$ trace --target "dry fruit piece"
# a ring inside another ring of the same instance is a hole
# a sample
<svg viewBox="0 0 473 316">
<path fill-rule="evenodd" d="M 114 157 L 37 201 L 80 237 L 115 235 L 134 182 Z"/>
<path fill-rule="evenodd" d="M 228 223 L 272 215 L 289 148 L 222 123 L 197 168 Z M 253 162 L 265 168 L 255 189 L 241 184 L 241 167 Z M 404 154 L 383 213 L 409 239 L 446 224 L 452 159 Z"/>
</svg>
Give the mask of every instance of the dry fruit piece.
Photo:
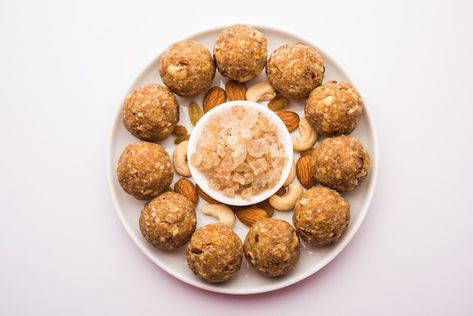
<svg viewBox="0 0 473 316">
<path fill-rule="evenodd" d="M 315 181 L 313 173 L 313 157 L 311 156 L 306 156 L 304 157 L 300 157 L 296 165 L 296 171 L 299 181 L 304 188 L 308 189 L 312 187 L 315 183 Z"/>
<path fill-rule="evenodd" d="M 283 96 L 281 95 L 279 95 L 270 100 L 270 101 L 268 104 L 268 108 L 275 112 L 277 112 L 283 110 L 288 106 L 289 102 L 289 100 Z"/>
<path fill-rule="evenodd" d="M 182 125 L 177 125 L 174 127 L 173 134 L 176 136 L 180 136 L 187 135 L 188 133 L 188 131 L 186 127 Z"/>
<path fill-rule="evenodd" d="M 206 94 L 204 97 L 203 104 L 203 109 L 205 113 L 209 111 L 213 108 L 225 102 L 226 100 L 226 91 L 219 87 L 212 87 Z"/>
<path fill-rule="evenodd" d="M 246 99 L 249 101 L 257 102 L 262 101 L 269 100 L 273 99 L 276 95 L 274 88 L 271 85 L 268 80 L 264 80 L 264 81 L 259 82 L 250 87 L 246 92 Z"/>
<path fill-rule="evenodd" d="M 229 80 L 225 85 L 225 88 L 227 96 L 230 101 L 239 100 L 246 100 L 246 93 L 247 89 L 245 84 L 233 80 Z"/>
<path fill-rule="evenodd" d="M 196 102 L 192 101 L 189 105 L 188 110 L 189 117 L 191 122 L 194 127 L 203 115 L 204 114 L 203 110 Z"/>
<path fill-rule="evenodd" d="M 194 205 L 196 205 L 198 201 L 198 196 L 196 188 L 194 184 L 189 180 L 185 178 L 181 178 L 176 182 L 174 186 L 174 190 L 175 192 L 184 196 L 190 200 Z"/>
<path fill-rule="evenodd" d="M 276 112 L 276 113 L 280 118 L 286 126 L 289 132 L 292 132 L 296 130 L 299 126 L 300 119 L 297 113 L 290 111 L 278 111 L 280 112 Z"/>
<path fill-rule="evenodd" d="M 244 224 L 249 227 L 250 227 L 257 221 L 271 217 L 268 213 L 268 212 L 263 209 L 253 206 L 249 206 L 251 207 L 247 207 L 241 208 L 237 211 L 235 213 L 239 220 Z"/>
</svg>

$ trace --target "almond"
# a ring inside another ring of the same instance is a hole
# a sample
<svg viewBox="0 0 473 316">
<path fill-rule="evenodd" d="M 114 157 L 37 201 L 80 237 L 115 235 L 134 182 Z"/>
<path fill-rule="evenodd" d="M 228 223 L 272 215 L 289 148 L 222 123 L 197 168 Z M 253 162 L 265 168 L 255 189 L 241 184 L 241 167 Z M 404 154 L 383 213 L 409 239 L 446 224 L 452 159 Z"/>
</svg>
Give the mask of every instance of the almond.
<svg viewBox="0 0 473 316">
<path fill-rule="evenodd" d="M 245 84 L 232 80 L 230 80 L 225 84 L 225 88 L 227 96 L 230 101 L 237 100 L 246 100 L 246 91 L 247 89 Z"/>
<path fill-rule="evenodd" d="M 196 189 L 199 196 L 203 199 L 210 204 L 219 204 L 221 203 L 217 201 L 208 195 L 197 185 L 196 184 Z"/>
<path fill-rule="evenodd" d="M 185 178 L 181 178 L 175 183 L 174 188 L 175 192 L 184 196 L 188 198 L 193 204 L 197 204 L 198 200 L 198 197 L 196 188 L 194 184 L 189 180 Z"/>
<path fill-rule="evenodd" d="M 290 111 L 279 111 L 275 113 L 280 117 L 280 118 L 286 126 L 290 133 L 297 129 L 299 125 L 300 119 L 297 113 Z"/>
<path fill-rule="evenodd" d="M 241 209 L 236 212 L 236 215 L 241 222 L 247 226 L 250 227 L 256 222 L 260 220 L 269 218 L 268 213 L 264 210 L 260 208 L 254 207 L 246 207 Z"/>
<path fill-rule="evenodd" d="M 304 188 L 308 189 L 312 187 L 315 183 L 315 180 L 312 166 L 313 160 L 312 156 L 302 156 L 298 161 L 296 165 L 296 173 L 299 180 L 299 181 Z"/>
<path fill-rule="evenodd" d="M 253 206 L 260 208 L 266 211 L 269 217 L 272 217 L 274 213 L 274 208 L 270 205 L 269 200 L 270 199 L 267 199 Z"/>
<path fill-rule="evenodd" d="M 219 87 L 214 86 L 205 94 L 203 102 L 203 110 L 205 113 L 207 112 L 218 105 L 224 103 L 226 100 L 226 94 L 225 90 Z"/>
</svg>

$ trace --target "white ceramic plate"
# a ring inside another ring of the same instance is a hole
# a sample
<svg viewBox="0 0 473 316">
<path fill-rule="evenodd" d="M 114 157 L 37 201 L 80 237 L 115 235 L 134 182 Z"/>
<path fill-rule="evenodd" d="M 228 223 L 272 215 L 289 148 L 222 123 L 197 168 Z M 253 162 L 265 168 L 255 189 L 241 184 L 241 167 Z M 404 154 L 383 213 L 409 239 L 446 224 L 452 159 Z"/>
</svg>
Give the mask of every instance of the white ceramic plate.
<svg viewBox="0 0 473 316">
<path fill-rule="evenodd" d="M 318 271 L 339 254 L 353 237 L 359 228 L 368 210 L 376 184 L 378 161 L 378 153 L 376 135 L 367 104 L 357 128 L 351 135 L 359 138 L 365 146 L 371 157 L 371 169 L 368 178 L 356 189 L 352 192 L 342 194 L 349 200 L 351 207 L 351 221 L 347 230 L 339 242 L 333 246 L 322 248 L 311 247 L 302 242 L 301 254 L 299 262 L 291 272 L 283 277 L 269 278 L 259 275 L 244 261 L 238 274 L 228 282 L 221 284 L 209 284 L 198 279 L 186 265 L 184 247 L 175 251 L 169 252 L 157 250 L 151 246 L 143 239 L 139 229 L 138 221 L 140 212 L 144 205 L 144 201 L 138 201 L 123 191 L 116 179 L 116 166 L 120 155 L 125 146 L 138 140 L 131 135 L 122 125 L 121 104 L 117 104 L 117 111 L 115 115 L 107 156 L 107 170 L 112 199 L 120 219 L 129 235 L 137 245 L 153 262 L 173 276 L 191 285 L 210 291 L 232 294 L 247 294 L 267 292 L 288 286 L 304 279 Z M 315 47 L 323 57 L 325 62 L 325 80 L 331 79 L 352 82 L 340 66 L 314 44 L 295 36 L 275 29 L 264 27 L 256 27 L 268 37 L 269 53 L 283 44 L 297 42 L 305 42 Z M 148 83 L 162 83 L 158 72 L 159 54 L 144 71 L 140 74 L 131 87 L 129 91 L 123 94 L 123 99 L 133 89 Z M 192 128 L 188 116 L 187 106 L 193 99 L 202 105 L 203 95 L 188 99 L 177 97 L 180 105 L 180 119 L 179 124 L 184 124 L 190 132 Z M 203 44 L 212 51 L 215 40 L 222 28 L 217 28 L 188 37 Z M 214 219 L 201 214 L 199 210 L 204 203 L 201 198 L 200 204 L 197 208 L 197 226 L 199 227 L 214 221 Z M 289 109 L 298 113 L 303 117 L 304 102 L 291 100 Z M 238 221 L 233 228 L 243 241 L 246 235 L 248 228 Z M 174 136 L 161 143 L 171 156 L 174 148 Z M 274 218 L 281 218 L 291 222 L 292 212 L 275 212 Z M 218 72 L 213 84 L 223 86 L 226 81 Z M 255 82 L 265 79 L 264 71 L 259 77 L 249 82 L 248 86 Z M 164 50 L 170 43 L 162 43 Z M 298 158 L 298 154 L 294 154 L 295 162 Z M 180 177 L 175 175 L 173 183 Z"/>
</svg>

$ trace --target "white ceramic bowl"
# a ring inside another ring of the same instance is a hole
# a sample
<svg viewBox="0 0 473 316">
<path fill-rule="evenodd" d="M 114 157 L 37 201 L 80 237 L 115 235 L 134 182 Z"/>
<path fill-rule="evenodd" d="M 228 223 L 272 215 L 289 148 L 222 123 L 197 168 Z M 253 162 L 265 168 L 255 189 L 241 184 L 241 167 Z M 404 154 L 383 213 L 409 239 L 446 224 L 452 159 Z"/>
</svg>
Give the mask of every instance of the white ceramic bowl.
<svg viewBox="0 0 473 316">
<path fill-rule="evenodd" d="M 280 181 L 272 188 L 265 190 L 254 196 L 250 199 L 246 200 L 238 196 L 231 198 L 225 195 L 220 191 L 210 188 L 208 180 L 205 175 L 189 163 L 189 167 L 194 181 L 198 184 L 201 189 L 216 200 L 225 204 L 239 206 L 250 205 L 258 203 L 268 198 L 276 192 L 283 184 L 289 175 L 293 161 L 293 148 L 290 134 L 281 119 L 272 111 L 265 106 L 251 101 L 230 101 L 213 108 L 208 112 L 198 121 L 191 134 L 188 145 L 187 152 L 188 161 L 191 161 L 191 155 L 196 152 L 196 146 L 200 136 L 210 119 L 217 114 L 227 111 L 235 106 L 242 106 L 246 108 L 257 110 L 276 126 L 276 130 L 280 141 L 284 144 L 285 154 L 288 159 L 282 171 Z"/>
<path fill-rule="evenodd" d="M 146 242 L 140 232 L 138 222 L 144 203 L 125 193 L 118 183 L 116 176 L 116 168 L 119 157 L 126 145 L 138 141 L 122 125 L 121 102 L 117 102 L 115 116 L 110 136 L 110 142 L 107 151 L 106 165 L 111 195 L 117 214 L 130 237 L 144 254 L 158 266 L 179 280 L 196 287 L 211 291 L 232 294 L 247 294 L 267 292 L 285 287 L 298 282 L 314 274 L 336 257 L 352 239 L 360 227 L 367 213 L 375 189 L 378 170 L 378 149 L 376 133 L 369 111 L 373 105 L 366 104 L 358 126 L 352 134 L 361 140 L 371 157 L 372 163 L 368 177 L 358 188 L 351 192 L 342 194 L 349 200 L 351 208 L 351 223 L 338 243 L 329 247 L 317 248 L 302 243 L 299 262 L 291 272 L 284 276 L 276 278 L 267 278 L 255 272 L 245 260 L 238 274 L 230 280 L 222 284 L 210 284 L 198 279 L 186 265 L 184 247 L 171 252 L 158 250 Z M 269 53 L 285 43 L 304 42 L 315 47 L 325 60 L 325 79 L 341 80 L 352 82 L 349 77 L 343 70 L 329 55 L 312 43 L 291 34 L 272 28 L 255 26 L 268 37 L 268 49 Z M 159 54 L 148 64 L 131 85 L 129 91 L 123 91 L 120 101 L 133 89 L 148 83 L 162 83 L 158 73 L 159 61 Z M 212 50 L 216 38 L 222 27 L 192 35 L 187 38 L 199 42 Z M 193 100 L 202 105 L 203 94 L 191 99 L 178 97 L 181 115 L 179 123 L 192 130 L 186 107 Z M 216 220 L 202 214 L 199 210 L 205 202 L 201 198 L 197 209 L 197 226 L 201 227 Z M 249 229 L 238 220 L 232 228 L 243 241 Z M 288 109 L 296 112 L 303 117 L 304 101 L 291 100 Z M 171 155 L 174 148 L 174 137 L 170 137 L 161 143 Z M 292 212 L 275 212 L 273 217 L 287 220 L 291 223 Z M 213 84 L 223 87 L 226 80 L 218 72 Z M 267 78 L 264 73 L 246 84 L 249 86 Z M 360 91 L 366 102 L 368 91 Z M 163 50 L 172 43 L 162 43 Z M 298 154 L 294 153 L 294 159 L 298 159 Z M 128 252 L 122 256 L 131 256 Z M 173 182 L 180 178 L 175 176 Z"/>
</svg>

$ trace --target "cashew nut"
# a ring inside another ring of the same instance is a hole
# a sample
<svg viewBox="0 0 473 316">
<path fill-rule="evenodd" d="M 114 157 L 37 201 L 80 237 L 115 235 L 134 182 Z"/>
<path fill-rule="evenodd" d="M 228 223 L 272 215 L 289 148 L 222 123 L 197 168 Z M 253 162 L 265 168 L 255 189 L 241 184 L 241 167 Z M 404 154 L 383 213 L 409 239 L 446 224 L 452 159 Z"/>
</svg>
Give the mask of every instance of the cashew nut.
<svg viewBox="0 0 473 316">
<path fill-rule="evenodd" d="M 176 171 L 179 175 L 186 177 L 190 177 L 191 175 L 187 160 L 187 149 L 188 141 L 182 141 L 182 142 L 175 146 L 175 148 L 173 154 L 173 164 Z"/>
<path fill-rule="evenodd" d="M 293 163 L 291 167 L 290 173 L 289 173 L 288 177 L 284 183 L 283 186 L 287 186 L 291 184 L 294 180 L 296 175 L 296 170 L 294 162 Z"/>
<path fill-rule="evenodd" d="M 300 137 L 298 138 L 293 138 L 293 148 L 298 151 L 303 151 L 308 149 L 312 147 L 315 143 L 317 139 L 317 134 L 315 130 L 314 130 L 306 118 L 304 118 L 300 121 L 299 126 L 299 131 Z"/>
<path fill-rule="evenodd" d="M 246 98 L 248 101 L 259 102 L 257 101 L 269 100 L 273 99 L 276 95 L 276 93 L 274 89 L 271 85 L 268 80 L 264 80 L 264 81 L 259 82 L 247 89 L 246 94 Z"/>
<path fill-rule="evenodd" d="M 206 215 L 208 215 L 218 219 L 219 222 L 226 225 L 230 227 L 233 227 L 235 220 L 235 215 L 231 209 L 227 206 L 222 204 L 207 204 L 201 208 L 201 212 Z"/>
<path fill-rule="evenodd" d="M 288 190 L 286 194 L 282 196 L 274 195 L 269 198 L 269 202 L 272 207 L 280 211 L 288 211 L 294 208 L 296 203 L 301 196 L 303 192 L 302 186 L 296 182 L 291 184 L 290 183 Z"/>
<path fill-rule="evenodd" d="M 173 65 L 172 64 L 168 66 L 166 70 L 168 74 L 178 80 L 181 80 L 186 78 L 187 76 L 187 69 L 182 66 L 179 66 Z"/>
</svg>

